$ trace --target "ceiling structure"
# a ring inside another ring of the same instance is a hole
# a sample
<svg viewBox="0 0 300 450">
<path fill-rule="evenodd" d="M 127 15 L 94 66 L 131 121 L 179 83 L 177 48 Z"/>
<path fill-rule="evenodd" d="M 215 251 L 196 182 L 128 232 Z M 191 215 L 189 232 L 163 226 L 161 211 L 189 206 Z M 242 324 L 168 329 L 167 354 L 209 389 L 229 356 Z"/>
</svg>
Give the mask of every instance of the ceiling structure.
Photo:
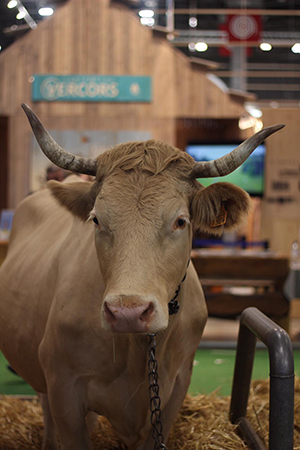
<svg viewBox="0 0 300 450">
<path fill-rule="evenodd" d="M 0 0 L 0 40 L 1 52 L 31 29 L 31 26 L 27 23 L 25 19 L 17 19 L 18 7 L 8 8 L 7 6 L 10 0 Z M 27 0 L 17 1 L 20 6 L 25 8 L 33 22 L 32 22 L 32 28 L 39 24 L 40 21 L 45 19 L 37 11 L 42 7 L 47 6 L 51 7 L 55 10 L 66 2 L 66 0 Z"/>
<path fill-rule="evenodd" d="M 225 84 L 231 89 L 251 92 L 258 106 L 293 106 L 300 107 L 300 53 L 294 53 L 291 49 L 293 45 L 300 42 L 300 0 L 119 0 L 119 3 L 125 4 L 137 14 L 142 10 L 153 11 L 154 27 L 162 31 L 171 44 L 190 57 L 199 58 L 219 78 L 220 86 L 226 89 Z M 16 19 L 17 8 L 8 9 L 5 0 L 0 3 L 0 44 L 2 51 L 23 34 L 31 28 L 24 19 Z M 55 10 L 67 0 L 25 0 L 21 2 L 37 25 L 42 18 L 38 13 L 39 6 L 51 6 Z M 260 43 L 269 43 L 272 47 L 270 51 L 263 51 L 260 47 Z M 194 48 L 199 41 L 201 49 L 208 48 L 200 53 Z"/>
</svg>

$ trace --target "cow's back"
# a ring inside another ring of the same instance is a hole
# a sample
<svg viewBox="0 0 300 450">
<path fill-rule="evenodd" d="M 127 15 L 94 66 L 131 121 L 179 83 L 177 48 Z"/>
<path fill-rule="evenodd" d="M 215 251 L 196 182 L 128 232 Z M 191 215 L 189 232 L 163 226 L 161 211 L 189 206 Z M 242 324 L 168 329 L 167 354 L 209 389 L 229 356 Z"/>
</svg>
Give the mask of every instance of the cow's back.
<svg viewBox="0 0 300 450">
<path fill-rule="evenodd" d="M 48 189 L 43 189 L 25 199 L 16 210 L 12 229 L 8 254 L 0 270 L 0 348 L 15 370 L 32 385 L 38 390 L 44 390 L 44 378 L 38 362 L 38 348 L 43 336 L 49 312 L 56 287 L 57 275 L 60 251 L 71 229 L 73 220 L 72 216 L 53 199 Z"/>
</svg>

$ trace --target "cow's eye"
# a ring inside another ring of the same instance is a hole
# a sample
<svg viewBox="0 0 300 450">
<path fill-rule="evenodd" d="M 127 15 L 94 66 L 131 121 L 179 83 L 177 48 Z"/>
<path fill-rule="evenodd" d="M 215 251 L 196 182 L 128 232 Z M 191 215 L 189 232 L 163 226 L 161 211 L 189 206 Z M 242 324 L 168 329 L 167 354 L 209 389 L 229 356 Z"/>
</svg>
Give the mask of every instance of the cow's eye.
<svg viewBox="0 0 300 450">
<path fill-rule="evenodd" d="M 97 217 L 93 217 L 93 219 L 92 219 L 95 224 L 98 225 L 99 225 L 99 223 Z"/>
<path fill-rule="evenodd" d="M 178 218 L 175 225 L 177 227 L 175 228 L 183 229 L 186 225 L 186 220 L 183 218 Z"/>
</svg>

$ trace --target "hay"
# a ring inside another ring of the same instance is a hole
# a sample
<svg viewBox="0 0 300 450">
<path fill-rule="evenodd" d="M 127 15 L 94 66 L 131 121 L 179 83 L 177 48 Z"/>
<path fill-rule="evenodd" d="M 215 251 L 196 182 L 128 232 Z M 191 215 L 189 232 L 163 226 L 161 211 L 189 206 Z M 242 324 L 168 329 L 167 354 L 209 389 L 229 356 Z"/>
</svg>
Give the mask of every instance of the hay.
<svg viewBox="0 0 300 450">
<path fill-rule="evenodd" d="M 173 427 L 168 444 L 168 450 L 242 450 L 248 448 L 236 433 L 236 426 L 229 423 L 228 416 L 230 397 L 219 397 L 216 392 L 208 395 L 187 396 Z M 38 400 L 29 401 L 0 396 L 0 450 L 40 450 L 42 443 L 43 425 L 42 412 Z M 268 381 L 256 381 L 252 383 L 248 409 L 248 417 L 263 442 L 268 446 Z M 92 438 L 95 450 L 122 450 L 126 448 L 117 439 L 108 421 L 104 417 L 99 417 L 98 427 Z M 300 450 L 300 427 L 296 424 L 300 424 L 300 380 L 297 379 L 295 385 L 295 441 L 294 450 Z"/>
</svg>

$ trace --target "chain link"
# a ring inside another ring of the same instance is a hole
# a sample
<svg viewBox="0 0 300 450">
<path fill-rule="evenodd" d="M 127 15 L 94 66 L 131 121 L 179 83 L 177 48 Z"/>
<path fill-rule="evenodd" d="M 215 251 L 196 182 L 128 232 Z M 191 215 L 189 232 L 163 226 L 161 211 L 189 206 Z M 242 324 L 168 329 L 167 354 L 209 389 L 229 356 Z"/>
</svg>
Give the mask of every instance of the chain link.
<svg viewBox="0 0 300 450">
<path fill-rule="evenodd" d="M 150 420 L 153 428 L 152 433 L 153 438 L 155 442 L 154 446 L 154 450 L 167 449 L 164 443 L 163 426 L 161 419 L 161 400 L 159 395 L 158 374 L 158 363 L 155 357 L 155 348 L 156 350 L 155 338 L 156 334 L 148 334 L 149 340 L 148 347 L 149 361 L 148 359 L 149 379 L 149 386 L 150 408 L 151 415 Z"/>
</svg>

